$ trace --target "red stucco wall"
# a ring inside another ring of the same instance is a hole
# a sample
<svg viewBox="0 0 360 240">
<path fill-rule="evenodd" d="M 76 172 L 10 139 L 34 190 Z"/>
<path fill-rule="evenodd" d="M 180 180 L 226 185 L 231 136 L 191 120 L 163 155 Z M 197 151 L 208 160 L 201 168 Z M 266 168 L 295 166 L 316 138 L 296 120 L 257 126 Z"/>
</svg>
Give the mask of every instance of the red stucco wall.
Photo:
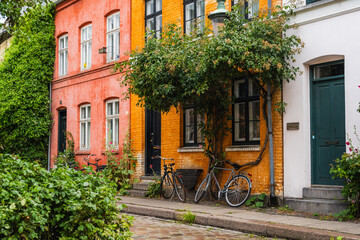
<svg viewBox="0 0 360 240">
<path fill-rule="evenodd" d="M 122 76 L 118 73 L 113 73 L 114 62 L 110 63 L 106 63 L 106 54 L 99 54 L 99 49 L 106 46 L 106 17 L 111 14 L 116 12 L 120 12 L 120 61 L 127 60 L 125 54 L 130 51 L 130 31 L 131 27 L 130 10 L 130 0 L 67 0 L 57 5 L 57 11 L 55 19 L 56 29 L 55 33 L 56 41 L 56 56 L 54 76 L 52 87 L 52 105 L 51 109 L 54 122 L 51 135 L 51 160 L 57 155 L 58 143 L 58 110 L 67 108 L 67 131 L 71 132 L 75 140 L 76 160 L 81 161 L 87 155 L 92 154 L 96 154 L 96 158 L 102 158 L 102 164 L 107 163 L 103 154 L 105 146 L 106 131 L 105 118 L 105 102 L 110 99 L 115 98 L 120 99 L 119 116 L 119 152 L 121 153 L 125 135 L 129 129 L 130 119 L 130 100 L 122 101 L 122 94 L 126 89 L 120 87 L 118 79 Z M 80 117 L 79 106 L 85 103 L 91 104 L 91 118 L 90 151 L 79 151 Z M 80 28 L 90 23 L 92 24 L 92 41 L 91 68 L 88 70 L 81 71 L 80 64 L 81 53 L 80 52 Z M 68 34 L 68 72 L 66 76 L 62 77 L 58 77 L 58 38 L 65 34 Z M 53 166 L 53 160 L 51 166 Z"/>
</svg>

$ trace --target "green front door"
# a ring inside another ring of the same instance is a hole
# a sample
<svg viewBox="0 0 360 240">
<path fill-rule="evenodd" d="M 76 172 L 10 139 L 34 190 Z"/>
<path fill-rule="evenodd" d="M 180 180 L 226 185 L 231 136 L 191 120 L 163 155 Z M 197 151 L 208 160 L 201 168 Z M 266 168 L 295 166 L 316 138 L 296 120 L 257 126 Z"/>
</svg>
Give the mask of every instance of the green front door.
<svg viewBox="0 0 360 240">
<path fill-rule="evenodd" d="M 312 155 L 312 184 L 325 185 L 340 185 L 341 181 L 332 178 L 329 172 L 331 164 L 345 152 L 345 111 L 344 88 L 344 62 L 340 61 L 330 63 L 311 66 L 310 77 L 312 86 L 311 91 L 311 127 Z"/>
</svg>

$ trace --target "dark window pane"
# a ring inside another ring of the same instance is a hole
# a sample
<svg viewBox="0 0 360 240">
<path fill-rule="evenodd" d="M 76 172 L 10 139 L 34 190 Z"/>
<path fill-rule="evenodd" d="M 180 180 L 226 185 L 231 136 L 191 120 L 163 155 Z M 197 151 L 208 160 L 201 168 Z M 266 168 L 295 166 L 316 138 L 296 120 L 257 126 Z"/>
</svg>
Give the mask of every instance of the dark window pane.
<svg viewBox="0 0 360 240">
<path fill-rule="evenodd" d="M 314 67 L 314 79 L 329 77 L 333 76 L 342 75 L 344 74 L 344 63 L 337 63 L 339 64 L 334 64 L 323 66 L 318 66 Z"/>
</svg>

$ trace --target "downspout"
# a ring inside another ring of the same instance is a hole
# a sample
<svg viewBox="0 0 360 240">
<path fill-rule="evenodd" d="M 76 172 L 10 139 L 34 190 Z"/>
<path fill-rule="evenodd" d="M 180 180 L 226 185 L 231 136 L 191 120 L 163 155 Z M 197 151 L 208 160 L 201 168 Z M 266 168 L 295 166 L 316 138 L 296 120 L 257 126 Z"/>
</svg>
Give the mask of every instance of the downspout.
<svg viewBox="0 0 360 240">
<path fill-rule="evenodd" d="M 269 149 L 270 169 L 270 205 L 276 205 L 275 188 L 274 168 L 274 159 L 273 142 L 273 138 L 272 119 L 272 104 L 271 89 L 271 85 L 270 83 L 268 84 L 267 105 L 268 123 L 269 143 Z"/>
<path fill-rule="evenodd" d="M 48 167 L 47 165 L 48 171 L 50 171 L 51 163 L 50 158 L 51 142 L 51 133 L 49 134 L 48 145 Z M 50 81 L 49 88 L 49 110 L 51 114 L 51 110 L 52 94 L 52 84 Z"/>
<path fill-rule="evenodd" d="M 271 88 L 271 84 L 268 84 L 267 105 L 268 122 L 269 140 L 269 149 L 270 169 L 270 205 L 277 205 L 276 201 L 275 192 L 275 188 L 274 159 L 273 139 L 272 118 L 272 107 Z M 269 15 L 271 14 L 272 0 L 268 0 L 268 9 Z"/>
</svg>

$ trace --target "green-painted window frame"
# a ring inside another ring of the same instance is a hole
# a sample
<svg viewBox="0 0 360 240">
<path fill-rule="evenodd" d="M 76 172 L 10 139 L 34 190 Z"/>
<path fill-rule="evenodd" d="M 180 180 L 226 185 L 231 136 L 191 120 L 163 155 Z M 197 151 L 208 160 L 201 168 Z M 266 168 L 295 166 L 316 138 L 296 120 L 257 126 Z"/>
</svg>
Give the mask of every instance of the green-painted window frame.
<svg viewBox="0 0 360 240">
<path fill-rule="evenodd" d="M 306 4 L 311 4 L 312 3 L 322 1 L 320 0 L 306 0 Z"/>
</svg>

